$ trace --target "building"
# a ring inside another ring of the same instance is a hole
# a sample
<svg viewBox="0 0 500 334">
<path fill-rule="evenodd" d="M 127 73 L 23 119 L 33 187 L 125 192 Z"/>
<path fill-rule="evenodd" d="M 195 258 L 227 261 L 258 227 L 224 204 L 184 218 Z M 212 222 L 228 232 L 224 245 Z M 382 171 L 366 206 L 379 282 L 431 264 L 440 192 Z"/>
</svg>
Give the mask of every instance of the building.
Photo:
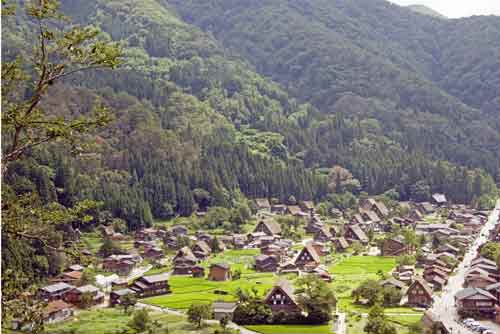
<svg viewBox="0 0 500 334">
<path fill-rule="evenodd" d="M 277 257 L 275 256 L 262 254 L 255 257 L 255 269 L 256 271 L 265 272 L 276 272 L 278 267 L 279 262 Z"/>
<path fill-rule="evenodd" d="M 279 224 L 275 221 L 270 219 L 266 219 L 268 220 L 263 220 L 258 223 L 254 230 L 254 232 L 259 232 L 263 233 L 268 236 L 270 236 L 279 235 L 281 232 L 281 228 Z"/>
<path fill-rule="evenodd" d="M 230 279 L 231 277 L 230 267 L 229 264 L 223 263 L 220 263 L 216 264 L 211 264 L 210 267 L 208 277 L 209 280 L 218 281 L 225 281 Z"/>
<path fill-rule="evenodd" d="M 62 282 L 50 285 L 40 288 L 38 293 L 40 298 L 46 301 L 51 301 L 64 299 L 65 296 L 67 292 L 68 292 L 74 288 L 74 286 L 63 282 Z"/>
<path fill-rule="evenodd" d="M 81 287 L 74 288 L 67 293 L 65 297 L 65 301 L 82 308 L 100 304 L 104 302 L 104 294 L 96 287 L 89 284 Z M 86 299 L 85 295 L 91 296 L 92 298 Z"/>
<path fill-rule="evenodd" d="M 43 320 L 45 324 L 50 324 L 66 320 L 74 315 L 74 310 L 73 305 L 67 303 L 62 300 L 55 300 L 48 303 L 43 312 Z"/>
<path fill-rule="evenodd" d="M 170 287 L 168 282 L 169 274 L 167 273 L 158 274 L 147 276 L 143 276 L 135 281 L 131 288 L 137 295 L 140 298 L 166 294 L 170 293 Z"/>
<path fill-rule="evenodd" d="M 495 312 L 495 305 L 497 302 L 497 298 L 489 292 L 480 288 L 467 288 L 458 292 L 455 296 L 455 302 L 457 306 L 458 313 L 463 316 L 466 316 L 470 314 L 480 314 L 484 316 L 493 316 Z"/>
<path fill-rule="evenodd" d="M 314 214 L 314 209 L 315 211 L 314 204 L 312 201 L 301 201 L 300 200 L 299 205 L 302 211 L 311 215 Z"/>
<path fill-rule="evenodd" d="M 189 247 L 186 246 L 178 250 L 172 261 L 174 266 L 173 271 L 173 275 L 192 275 L 192 268 L 197 264 L 198 260 L 194 255 Z"/>
<path fill-rule="evenodd" d="M 172 235 L 177 236 L 181 235 L 182 236 L 187 235 L 188 233 L 188 229 L 186 226 L 182 225 L 174 225 L 173 227 L 169 229 L 169 231 Z"/>
<path fill-rule="evenodd" d="M 379 285 L 385 288 L 387 287 L 391 287 L 401 291 L 406 288 L 406 287 L 405 283 L 394 278 L 390 278 L 386 280 L 384 280 L 379 282 Z"/>
<path fill-rule="evenodd" d="M 330 241 L 332 238 L 332 234 L 331 234 L 329 229 L 325 226 L 324 225 L 321 229 L 317 230 L 315 234 L 314 235 L 314 239 L 315 241 L 326 242 Z"/>
<path fill-rule="evenodd" d="M 199 259 L 204 259 L 208 257 L 211 253 L 211 249 L 207 242 L 201 240 L 196 242 L 194 246 L 192 247 L 192 251 L 195 257 Z"/>
<path fill-rule="evenodd" d="M 229 320 L 233 320 L 233 314 L 237 306 L 237 303 L 233 302 L 223 302 L 217 301 L 212 303 L 212 308 L 215 320 L 220 320 L 225 317 Z"/>
<path fill-rule="evenodd" d="M 295 298 L 293 286 L 286 280 L 281 280 L 269 291 L 264 300 L 264 303 L 269 306 L 274 314 L 281 312 L 285 312 L 287 315 L 301 312 L 301 310 L 297 303 Z"/>
<path fill-rule="evenodd" d="M 432 295 L 432 291 L 430 287 L 425 280 L 419 278 L 415 278 L 413 282 L 408 289 L 407 293 L 408 299 L 408 305 L 413 306 L 425 307 L 429 307 L 432 303 L 433 299 Z"/>
<path fill-rule="evenodd" d="M 442 206 L 446 206 L 447 204 L 447 199 L 445 195 L 444 194 L 436 193 L 432 195 L 432 199 L 433 203 L 434 204 L 440 207 Z"/>
<path fill-rule="evenodd" d="M 128 288 L 124 288 L 119 290 L 111 291 L 109 301 L 110 306 L 112 307 L 116 305 L 121 305 L 122 303 L 122 298 L 129 295 L 135 297 L 136 293 L 134 290 Z"/>
<path fill-rule="evenodd" d="M 422 319 L 422 324 L 423 334 L 450 334 L 450 332 L 446 327 L 443 322 L 439 320 L 439 316 L 438 318 L 434 313 L 430 311 L 426 311 L 423 316 Z"/>
<path fill-rule="evenodd" d="M 336 251 L 339 252 L 343 252 L 348 249 L 349 245 L 349 244 L 345 238 L 344 237 L 341 237 L 333 239 L 333 242 L 335 246 Z"/>
<path fill-rule="evenodd" d="M 142 255 L 143 255 L 143 257 L 150 259 L 159 259 L 163 257 L 164 255 L 163 251 L 161 248 L 157 247 L 147 247 L 144 251 Z"/>
<path fill-rule="evenodd" d="M 294 263 L 297 267 L 303 270 L 311 270 L 317 267 L 320 263 L 320 258 L 313 246 L 308 242 L 302 249 L 295 258 Z"/>
<path fill-rule="evenodd" d="M 192 276 L 198 278 L 203 278 L 205 275 L 205 268 L 199 265 L 196 265 L 191 268 Z"/>
<path fill-rule="evenodd" d="M 158 236 L 158 230 L 157 230 L 153 228 L 145 228 L 136 232 L 135 237 L 136 240 L 145 241 L 151 241 L 155 240 Z"/>
<path fill-rule="evenodd" d="M 130 254 L 117 255 L 113 254 L 103 260 L 102 266 L 105 271 L 109 271 L 121 275 L 128 275 L 130 272 L 140 260 L 140 257 Z"/>
<path fill-rule="evenodd" d="M 400 236 L 396 237 L 390 238 L 389 239 L 385 239 L 383 243 L 381 252 L 382 256 L 396 256 L 405 255 L 410 253 L 409 248 L 405 243 L 403 238 Z"/>
<path fill-rule="evenodd" d="M 359 241 L 363 244 L 368 244 L 369 240 L 367 236 L 363 230 L 361 229 L 359 225 L 347 225 L 345 229 L 345 239 L 351 242 L 355 241 Z"/>
<path fill-rule="evenodd" d="M 266 198 L 258 198 L 254 200 L 255 205 L 258 211 L 272 212 L 271 211 L 271 205 L 268 199 Z"/>
</svg>

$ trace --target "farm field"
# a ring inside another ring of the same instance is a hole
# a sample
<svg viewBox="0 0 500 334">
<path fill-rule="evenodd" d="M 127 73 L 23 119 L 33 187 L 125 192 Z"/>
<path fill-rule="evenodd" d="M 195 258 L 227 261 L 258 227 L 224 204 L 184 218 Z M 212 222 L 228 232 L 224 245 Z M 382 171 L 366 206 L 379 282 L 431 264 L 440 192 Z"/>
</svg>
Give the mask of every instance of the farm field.
<svg viewBox="0 0 500 334">
<path fill-rule="evenodd" d="M 325 334 L 329 334 L 333 333 L 331 323 L 326 325 L 319 325 L 315 326 L 307 325 L 262 325 L 244 326 L 248 329 L 259 333 L 266 334 Z"/>
<path fill-rule="evenodd" d="M 127 325 L 132 315 L 127 315 L 123 310 L 117 309 L 97 309 L 90 311 L 81 311 L 71 320 L 52 325 L 47 326 L 46 333 L 51 334 L 65 333 L 84 334 L 92 334 L 96 333 L 103 334 L 114 334 L 124 332 L 129 328 Z M 163 324 L 168 324 L 168 329 L 170 333 L 183 334 L 189 334 L 194 333 L 205 334 L 212 333 L 219 326 L 205 326 L 200 329 L 196 329 L 193 325 L 189 324 L 185 318 L 181 316 L 156 313 L 151 312 L 150 317 L 152 321 L 156 320 Z"/>
<path fill-rule="evenodd" d="M 272 273 L 259 273 L 250 268 L 253 257 L 259 253 L 259 250 L 251 249 L 243 250 L 229 250 L 212 258 L 202 263 L 207 269 L 211 263 L 218 263 L 225 262 L 231 264 L 231 271 L 237 270 L 241 270 L 243 276 L 238 280 L 232 280 L 221 282 L 210 281 L 205 278 L 195 278 L 188 276 L 171 276 L 169 282 L 172 292 L 171 294 L 167 295 L 153 297 L 142 300 L 146 303 L 163 307 L 185 310 L 194 302 L 206 303 L 210 303 L 214 301 L 234 301 L 237 288 L 250 291 L 252 288 L 256 288 L 259 294 L 262 295 L 273 286 L 278 277 Z"/>
<path fill-rule="evenodd" d="M 420 322 L 421 316 L 416 315 L 414 316 L 388 316 L 388 318 L 395 327 L 398 334 L 412 334 L 417 332 L 412 331 L 411 326 L 416 323 Z M 347 334 L 365 334 L 364 328 L 367 322 L 367 318 L 363 318 L 359 316 L 348 317 L 347 328 Z"/>
</svg>

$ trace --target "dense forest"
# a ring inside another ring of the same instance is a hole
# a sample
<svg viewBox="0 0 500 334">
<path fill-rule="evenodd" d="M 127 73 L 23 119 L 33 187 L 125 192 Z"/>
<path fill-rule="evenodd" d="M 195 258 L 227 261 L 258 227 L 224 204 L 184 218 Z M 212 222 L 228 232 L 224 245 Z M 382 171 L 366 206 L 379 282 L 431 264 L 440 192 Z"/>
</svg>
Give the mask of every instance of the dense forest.
<svg viewBox="0 0 500 334">
<path fill-rule="evenodd" d="M 28 150 L 22 159 L 12 162 L 4 172 L 2 198 L 7 201 L 34 194 L 39 205 L 75 209 L 88 199 L 100 204 L 84 221 L 73 219 L 73 227 L 104 223 L 116 218 L 123 220 L 130 231 L 152 224 L 154 219 L 167 219 L 178 215 L 187 216 L 211 206 L 234 208 L 246 201 L 241 198 L 272 197 L 285 200 L 292 196 L 300 200 L 331 201 L 334 192 L 379 194 L 388 193 L 400 200 L 428 200 L 432 192 L 445 192 L 453 201 L 488 206 L 497 192 L 495 181 L 500 182 L 500 66 L 499 62 L 500 18 L 480 17 L 460 20 L 440 20 L 376 0 L 255 1 L 63 0 L 60 9 L 73 20 L 59 28 L 91 25 L 101 30 L 100 41 L 117 42 L 123 51 L 122 64 L 113 70 L 96 69 L 70 75 L 51 85 L 41 103 L 56 118 L 69 119 L 90 115 L 96 103 L 108 107 L 113 118 L 110 124 L 84 136 L 85 142 L 77 147 L 57 141 Z M 54 253 L 40 251 L 40 245 L 31 243 L 25 249 L 4 234 L 1 240 L 9 256 L 2 256 L 3 267 L 19 268 L 19 284 L 35 280 L 53 270 Z M 38 27 L 19 2 L 15 14 L 2 20 L 2 59 L 30 58 Z M 360 182 L 348 189 L 331 189 L 332 166 L 344 167 Z M 3 130 L 3 153 L 12 142 L 11 133 Z"/>
</svg>

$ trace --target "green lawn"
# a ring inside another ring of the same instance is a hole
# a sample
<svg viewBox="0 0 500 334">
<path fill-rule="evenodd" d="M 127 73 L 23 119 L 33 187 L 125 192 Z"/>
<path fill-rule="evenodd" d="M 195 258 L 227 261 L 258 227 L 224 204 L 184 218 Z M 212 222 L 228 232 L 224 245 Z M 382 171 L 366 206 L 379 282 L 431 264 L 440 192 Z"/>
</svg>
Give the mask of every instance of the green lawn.
<svg viewBox="0 0 500 334">
<path fill-rule="evenodd" d="M 410 327 L 413 324 L 420 322 L 421 314 L 420 315 L 410 316 L 389 316 L 388 319 L 390 320 L 391 324 L 395 326 L 398 334 L 411 334 Z M 365 334 L 364 328 L 367 322 L 367 318 L 362 318 L 358 316 L 348 317 L 347 326 L 347 334 Z"/>
<path fill-rule="evenodd" d="M 99 250 L 103 242 L 103 240 L 100 233 L 98 232 L 91 232 L 89 233 L 83 233 L 81 237 L 81 240 L 85 247 L 94 254 Z"/>
<path fill-rule="evenodd" d="M 329 334 L 333 333 L 332 325 L 328 324 L 329 325 L 318 325 L 314 326 L 310 325 L 262 325 L 244 326 L 248 329 L 259 333 L 266 334 L 325 334 Z"/>
<path fill-rule="evenodd" d="M 81 311 L 71 320 L 53 325 L 47 326 L 46 333 L 51 334 L 69 333 L 80 334 L 92 334 L 96 333 L 103 334 L 116 334 L 124 332 L 128 328 L 127 325 L 131 317 L 119 309 L 98 309 L 89 311 Z M 169 332 L 178 334 L 199 333 L 205 334 L 212 333 L 218 326 L 206 326 L 201 329 L 197 329 L 187 322 L 185 318 L 181 316 L 156 313 L 150 313 L 151 321 L 157 320 L 163 326 L 168 325 Z"/>
<path fill-rule="evenodd" d="M 227 263 L 231 265 L 231 271 L 239 269 L 243 273 L 255 273 L 255 271 L 251 268 L 254 262 L 254 257 L 260 254 L 260 249 L 231 249 L 212 257 L 201 264 L 208 269 L 209 265 L 213 263 Z"/>
<path fill-rule="evenodd" d="M 258 290 L 259 294 L 262 295 L 274 285 L 277 277 L 271 273 L 250 273 L 243 274 L 241 279 L 233 281 L 218 282 L 210 281 L 205 278 L 194 278 L 187 276 L 172 276 L 169 281 L 171 288 L 172 294 L 159 296 L 144 299 L 143 302 L 159 306 L 177 309 L 187 309 L 193 303 L 209 303 L 215 301 L 231 301 L 235 300 L 235 293 L 238 288 L 245 290 L 249 290 L 254 287 Z M 224 292 L 228 294 L 218 294 L 215 292 Z"/>
</svg>

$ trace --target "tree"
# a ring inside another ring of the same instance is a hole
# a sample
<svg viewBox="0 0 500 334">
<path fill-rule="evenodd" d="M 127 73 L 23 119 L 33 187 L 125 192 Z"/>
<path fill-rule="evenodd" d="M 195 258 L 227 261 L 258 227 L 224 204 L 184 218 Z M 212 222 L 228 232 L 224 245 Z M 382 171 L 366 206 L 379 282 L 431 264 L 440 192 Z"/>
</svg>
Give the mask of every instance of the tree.
<svg viewBox="0 0 500 334">
<path fill-rule="evenodd" d="M 91 306 L 93 302 L 93 297 L 92 293 L 88 292 L 84 292 L 81 297 L 81 299 L 80 303 L 82 307 L 82 308 L 86 308 Z"/>
<path fill-rule="evenodd" d="M 128 311 L 130 307 L 135 305 L 137 301 L 135 295 L 129 293 L 123 296 L 120 301 L 122 302 L 120 304 L 123 308 L 125 313 L 128 313 Z"/>
<path fill-rule="evenodd" d="M 226 328 L 229 322 L 229 317 L 226 315 L 224 315 L 219 321 L 219 323 L 223 330 L 223 333 L 226 333 Z"/>
<path fill-rule="evenodd" d="M 298 278 L 295 283 L 296 287 L 295 292 L 298 296 L 297 300 L 302 309 L 307 313 L 308 320 L 312 323 L 321 323 L 330 320 L 330 315 L 336 304 L 336 299 L 334 293 L 327 284 L 322 279 L 315 275 L 306 275 Z"/>
<path fill-rule="evenodd" d="M 365 333 L 372 334 L 396 334 L 396 328 L 390 324 L 386 316 L 385 316 L 383 308 L 378 304 L 374 305 L 369 313 L 367 323 L 364 328 Z"/>
<path fill-rule="evenodd" d="M 367 305 L 371 306 L 382 300 L 383 301 L 382 288 L 378 282 L 374 280 L 367 280 L 360 284 L 357 288 L 352 291 L 352 296 L 357 303 L 362 299 L 367 300 Z"/>
<path fill-rule="evenodd" d="M 128 324 L 128 326 L 137 331 L 137 332 L 141 332 L 145 331 L 148 327 L 150 322 L 150 318 L 148 312 L 145 308 L 141 308 L 143 309 L 136 310 L 133 315 L 132 318 Z"/>
<path fill-rule="evenodd" d="M 106 257 L 107 257 L 114 254 L 120 254 L 122 251 L 119 245 L 119 244 L 108 238 L 105 238 L 98 252 L 101 256 Z"/>
<path fill-rule="evenodd" d="M 191 304 L 191 305 L 187 311 L 188 321 L 194 324 L 199 328 L 201 327 L 202 322 L 204 319 L 208 319 L 210 317 L 211 309 L 210 305 L 206 304 Z"/>
</svg>

